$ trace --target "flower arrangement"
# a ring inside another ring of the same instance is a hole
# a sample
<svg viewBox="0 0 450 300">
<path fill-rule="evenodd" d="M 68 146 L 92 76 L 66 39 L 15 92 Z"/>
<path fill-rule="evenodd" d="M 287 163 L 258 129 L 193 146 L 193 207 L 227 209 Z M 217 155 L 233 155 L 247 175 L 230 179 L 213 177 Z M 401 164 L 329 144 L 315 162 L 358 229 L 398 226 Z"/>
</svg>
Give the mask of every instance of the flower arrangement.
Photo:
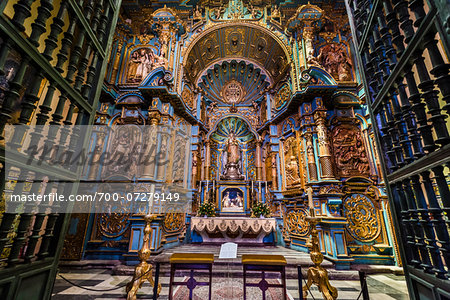
<svg viewBox="0 0 450 300">
<path fill-rule="evenodd" d="M 203 202 L 199 207 L 197 212 L 198 216 L 204 216 L 211 217 L 215 216 L 215 205 L 211 202 Z"/>
<path fill-rule="evenodd" d="M 266 217 L 270 217 L 270 210 L 269 206 L 265 203 L 261 202 L 257 202 L 259 203 L 254 204 L 252 208 L 251 207 L 252 215 L 250 216 L 255 217 L 259 217 L 261 216 Z"/>
</svg>

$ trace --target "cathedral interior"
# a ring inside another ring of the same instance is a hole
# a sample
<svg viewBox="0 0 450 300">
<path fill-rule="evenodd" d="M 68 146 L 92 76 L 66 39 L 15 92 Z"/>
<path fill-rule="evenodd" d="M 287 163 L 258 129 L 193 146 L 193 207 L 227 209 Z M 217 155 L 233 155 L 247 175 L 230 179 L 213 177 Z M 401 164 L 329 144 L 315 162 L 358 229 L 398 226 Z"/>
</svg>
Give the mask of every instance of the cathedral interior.
<svg viewBox="0 0 450 300">
<path fill-rule="evenodd" d="M 0 5 L 0 158 L 2 200 L 0 204 L 0 299 L 361 299 L 450 299 L 450 120 L 450 3 L 446 0 L 223 0 L 4 0 Z"/>
</svg>

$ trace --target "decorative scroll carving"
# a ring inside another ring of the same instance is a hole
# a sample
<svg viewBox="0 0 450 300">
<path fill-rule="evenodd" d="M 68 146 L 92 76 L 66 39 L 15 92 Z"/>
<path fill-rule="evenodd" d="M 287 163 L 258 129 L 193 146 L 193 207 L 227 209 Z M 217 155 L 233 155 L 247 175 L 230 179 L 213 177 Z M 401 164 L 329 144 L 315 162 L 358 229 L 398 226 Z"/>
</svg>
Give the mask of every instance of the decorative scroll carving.
<svg viewBox="0 0 450 300">
<path fill-rule="evenodd" d="M 128 217 L 129 219 L 129 214 L 125 213 L 105 213 L 98 215 L 98 224 L 100 232 L 103 236 L 111 238 L 113 237 L 117 237 L 125 233 L 129 226 Z"/>
<path fill-rule="evenodd" d="M 164 230 L 168 233 L 176 232 L 182 230 L 184 226 L 184 214 L 180 213 L 174 213 L 170 212 L 172 213 L 166 213 L 165 216 L 163 226 L 164 224 Z"/>
<path fill-rule="evenodd" d="M 307 236 L 309 232 L 309 223 L 306 218 L 308 215 L 305 209 L 302 208 L 302 209 L 291 211 L 286 215 L 285 224 L 284 224 L 289 234 L 294 234 L 302 236 Z"/>
<path fill-rule="evenodd" d="M 355 175 L 364 175 L 368 176 L 370 170 L 368 157 L 361 135 L 361 133 L 358 127 L 351 125 L 339 125 L 332 130 L 333 143 L 336 165 L 341 176 L 345 177 Z"/>
<path fill-rule="evenodd" d="M 344 205 L 344 213 L 348 221 L 347 230 L 350 235 L 357 240 L 363 242 L 370 242 L 376 239 L 380 233 L 381 225 L 380 227 L 376 209 L 372 201 L 368 198 L 359 194 L 355 194 L 345 200 Z"/>
<path fill-rule="evenodd" d="M 285 105 L 289 100 L 291 96 L 291 90 L 288 84 L 284 84 L 275 96 L 275 108 L 278 110 L 285 106 Z"/>
<path fill-rule="evenodd" d="M 182 99 L 185 104 L 192 110 L 194 107 L 195 109 L 195 95 L 192 91 L 187 88 L 184 88 L 181 94 Z"/>
</svg>

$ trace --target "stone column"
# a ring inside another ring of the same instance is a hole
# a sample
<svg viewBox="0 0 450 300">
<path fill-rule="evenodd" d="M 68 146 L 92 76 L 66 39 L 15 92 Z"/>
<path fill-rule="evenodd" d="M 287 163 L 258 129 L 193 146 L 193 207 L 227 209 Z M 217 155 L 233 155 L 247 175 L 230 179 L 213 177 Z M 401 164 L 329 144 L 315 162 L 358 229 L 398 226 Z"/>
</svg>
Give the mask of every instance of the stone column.
<svg viewBox="0 0 450 300">
<path fill-rule="evenodd" d="M 257 181 L 261 181 L 262 179 L 262 165 L 261 154 L 261 150 L 262 140 L 260 139 L 259 138 L 256 142 L 256 153 L 255 157 L 256 161 L 256 179 Z"/>
<path fill-rule="evenodd" d="M 320 165 L 322 172 L 322 178 L 326 180 L 330 180 L 335 179 L 334 174 L 333 159 L 332 161 L 330 145 L 328 137 L 328 133 L 326 123 L 326 111 L 316 111 L 314 114 L 314 119 L 316 124 L 318 137 L 319 153 L 319 159 Z"/>
<path fill-rule="evenodd" d="M 313 139 L 312 133 L 311 131 L 307 131 L 304 135 L 305 135 L 306 141 L 307 161 L 310 181 L 316 181 L 318 180 L 317 169 L 314 152 Z"/>
</svg>

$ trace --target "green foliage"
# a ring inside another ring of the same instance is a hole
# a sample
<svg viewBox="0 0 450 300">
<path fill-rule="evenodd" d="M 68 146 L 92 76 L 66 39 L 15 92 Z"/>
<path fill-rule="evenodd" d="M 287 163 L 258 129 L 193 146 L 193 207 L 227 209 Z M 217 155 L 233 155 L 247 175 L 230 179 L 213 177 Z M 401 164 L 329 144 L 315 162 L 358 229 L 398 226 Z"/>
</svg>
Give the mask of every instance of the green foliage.
<svg viewBox="0 0 450 300">
<path fill-rule="evenodd" d="M 265 203 L 259 202 L 255 204 L 254 204 L 252 208 L 251 209 L 253 218 L 254 217 L 260 217 L 261 215 L 265 217 L 270 217 L 270 209 L 268 205 Z"/>
<path fill-rule="evenodd" d="M 198 213 L 197 211 L 198 216 L 204 216 L 211 217 L 215 216 L 215 206 L 213 203 L 209 202 L 203 202 L 198 209 Z"/>
</svg>

